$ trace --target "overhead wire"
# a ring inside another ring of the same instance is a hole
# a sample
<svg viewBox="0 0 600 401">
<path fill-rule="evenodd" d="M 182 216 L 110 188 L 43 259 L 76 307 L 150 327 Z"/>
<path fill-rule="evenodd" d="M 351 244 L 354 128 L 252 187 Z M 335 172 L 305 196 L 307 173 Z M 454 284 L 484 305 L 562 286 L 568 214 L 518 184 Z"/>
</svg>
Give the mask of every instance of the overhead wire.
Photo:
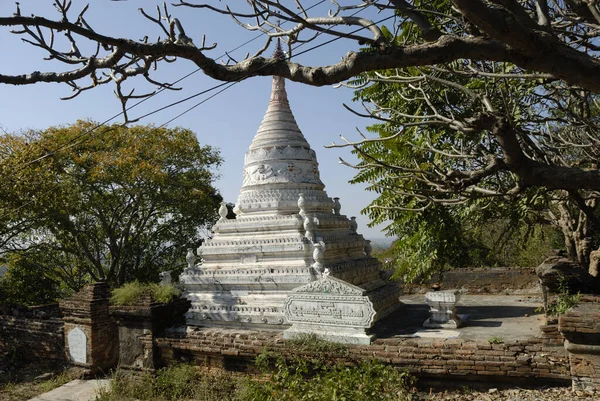
<svg viewBox="0 0 600 401">
<path fill-rule="evenodd" d="M 244 76 L 233 82 L 229 82 L 225 83 L 227 86 L 191 107 L 159 126 L 158 128 L 162 128 L 175 120 L 191 111 L 202 104 L 218 95 L 251 76 L 261 69 L 265 68 L 268 66 L 277 64 L 289 60 L 294 57 L 301 55 L 329 44 L 344 38 L 343 36 L 336 36 L 336 37 L 327 41 L 300 52 L 282 60 L 277 60 L 269 64 L 261 66 L 256 71 L 244 75 Z M 353 31 L 347 34 L 351 35 L 369 27 L 369 26 L 381 23 L 395 17 L 395 15 L 393 15 L 382 19 L 367 26 L 359 28 Z M 315 36 L 315 38 L 322 33 L 327 33 L 331 28 L 324 31 L 318 32 Z M 292 50 L 295 50 L 308 42 L 301 43 Z M 354 16 L 365 9 L 361 9 L 350 16 Z M 143 116 L 144 117 L 154 114 L 154 111 Z M 337 24 L 333 26 L 340 25 Z M 222 84 L 218 86 L 223 86 Z"/>
<path fill-rule="evenodd" d="M 199 102 L 161 125 L 154 129 L 160 129 L 211 99 L 244 80 L 268 65 L 264 65 L 252 73 L 248 73 L 241 78 L 233 82 L 225 82 L 214 86 L 197 94 L 185 98 L 156 110 L 141 117 L 138 120 L 170 107 L 180 104 L 193 98 L 219 88 L 224 87 L 224 88 Z M 304 54 L 344 38 L 343 36 L 336 36 L 336 37 L 293 55 L 285 59 L 273 61 L 272 65 L 289 60 L 294 57 Z M 58 151 L 82 143 L 82 141 L 72 144 L 52 152 L 27 164 L 28 165 L 34 162 L 53 155 Z M 35 202 L 35 199 L 20 206 L 19 207 L 0 216 L 0 219 Z M 96 126 L 85 133 L 88 134 L 94 130 L 99 128 L 115 118 L 123 114 L 123 111 L 114 117 Z M 396 16 L 392 15 L 372 23 L 371 25 L 376 25 L 395 17 Z M 364 29 L 368 28 L 368 26 L 363 26 L 349 33 L 349 35 L 356 33 Z M 48 193 L 58 187 L 58 183 L 55 186 L 44 192 L 44 194 Z M 132 108 L 146 100 L 146 98 L 130 107 Z M 298 45 L 294 50 L 302 46 L 308 42 L 303 42 Z M 316 38 L 320 33 L 325 33 L 333 27 L 321 32 L 317 32 Z M 185 76 L 187 77 L 197 72 L 199 68 Z M 364 9 L 361 9 L 350 16 L 355 16 Z M 184 77 L 174 83 L 180 82 L 186 77 Z M 315 5 L 315 6 L 326 1 L 323 0 Z M 262 34 L 252 39 L 253 40 L 263 35 Z"/>
<path fill-rule="evenodd" d="M 89 135 L 101 127 L 106 125 L 111 121 L 150 99 L 168 89 L 167 86 L 164 86 L 154 93 L 144 98 L 91 128 L 75 137 L 70 139 L 65 143 L 57 148 L 19 166 L 20 167 L 15 173 L 30 165 L 52 156 L 61 150 L 68 149 L 81 143 L 80 139 Z M 138 118 L 137 120 L 144 118 L 155 113 L 174 106 L 192 99 L 222 87 L 228 84 L 228 81 L 214 86 L 183 99 L 162 107 Z M 273 29 L 266 32 L 262 32 L 258 35 L 217 57 L 214 59 L 220 59 L 262 37 Z M 173 82 L 168 84 L 170 86 L 175 85 L 201 70 L 201 67 L 196 69 Z M 325 2 L 327 0 L 321 0 L 305 10 L 307 11 Z"/>
</svg>

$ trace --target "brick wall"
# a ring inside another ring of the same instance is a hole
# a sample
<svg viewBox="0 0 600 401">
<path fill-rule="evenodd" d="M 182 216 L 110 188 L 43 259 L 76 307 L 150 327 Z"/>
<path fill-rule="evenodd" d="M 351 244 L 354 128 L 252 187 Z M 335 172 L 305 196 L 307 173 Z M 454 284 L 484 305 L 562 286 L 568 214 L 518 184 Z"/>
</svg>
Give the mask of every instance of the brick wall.
<svg viewBox="0 0 600 401">
<path fill-rule="evenodd" d="M 431 284 L 438 282 L 442 284 L 442 289 L 463 289 L 472 294 L 483 294 L 487 293 L 494 294 L 538 294 L 540 291 L 538 283 L 538 278 L 533 268 L 465 268 L 457 269 L 444 273 L 443 277 L 435 276 L 430 280 L 424 284 L 420 285 L 414 284 L 404 286 L 404 294 L 419 293 L 424 293 L 429 290 Z"/>
<path fill-rule="evenodd" d="M 33 308 L 22 308 L 15 312 L 18 316 L 8 315 L 0 315 L 0 358 L 17 356 L 19 361 L 27 362 L 43 360 L 60 361 L 65 361 L 63 323 L 60 317 L 60 312 L 58 305 Z"/>
<path fill-rule="evenodd" d="M 573 387 L 578 390 L 583 389 L 591 389 L 600 390 L 600 303 L 598 297 L 587 297 L 581 303 L 572 308 L 559 318 L 558 328 L 565 340 L 565 348 L 569 352 L 571 373 L 573 380 Z"/>
<path fill-rule="evenodd" d="M 442 377 L 459 380 L 502 381 L 514 383 L 520 379 L 535 379 L 565 383 L 571 380 L 568 355 L 562 346 L 545 344 L 541 338 L 533 338 L 523 341 L 516 341 L 504 344 L 491 344 L 486 341 L 465 341 L 458 339 L 428 339 L 403 338 L 399 339 L 377 339 L 371 346 L 349 345 L 349 352 L 347 356 L 331 355 L 324 356 L 328 359 L 334 358 L 343 361 L 354 362 L 358 360 L 374 358 L 409 370 L 418 377 Z M 286 346 L 279 333 L 257 332 L 244 332 L 232 330 L 197 329 L 185 335 L 168 335 L 155 339 L 164 363 L 169 364 L 185 361 L 215 365 L 232 370 L 252 370 L 254 358 L 264 350 L 268 349 L 287 354 L 299 354 Z"/>
<path fill-rule="evenodd" d="M 85 362 L 79 362 L 71 361 L 72 364 L 85 368 L 88 374 L 94 374 L 100 372 L 105 372 L 117 365 L 118 357 L 118 331 L 117 326 L 109 313 L 109 304 L 110 288 L 106 282 L 99 282 L 88 284 L 77 293 L 70 297 L 61 301 L 60 305 L 63 315 L 64 329 L 67 339 L 64 347 L 69 351 L 68 338 L 70 331 L 77 328 L 85 334 L 86 340 L 85 351 L 86 355 Z"/>
</svg>

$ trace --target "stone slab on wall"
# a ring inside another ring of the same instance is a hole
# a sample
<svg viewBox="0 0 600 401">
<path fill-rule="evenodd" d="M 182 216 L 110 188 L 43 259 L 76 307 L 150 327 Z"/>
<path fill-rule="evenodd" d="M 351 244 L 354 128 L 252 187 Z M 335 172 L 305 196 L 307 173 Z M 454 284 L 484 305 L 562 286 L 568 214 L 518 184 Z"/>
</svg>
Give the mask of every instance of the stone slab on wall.
<svg viewBox="0 0 600 401">
<path fill-rule="evenodd" d="M 433 283 L 442 283 L 442 289 L 461 289 L 470 294 L 513 294 L 517 295 L 526 294 L 540 294 L 540 290 L 538 282 L 538 278 L 533 268 L 509 268 L 503 267 L 499 268 L 467 268 L 455 269 L 444 273 L 443 277 L 433 275 L 432 279 L 423 284 L 410 284 L 404 286 L 404 294 L 413 294 L 424 293 L 428 291 Z"/>
<path fill-rule="evenodd" d="M 400 368 L 406 368 L 418 377 L 442 377 L 459 380 L 468 380 L 512 382 L 520 378 L 535 379 L 565 383 L 570 382 L 569 358 L 563 346 L 544 345 L 542 339 L 536 338 L 499 344 L 491 344 L 486 341 L 471 341 L 456 339 L 439 339 L 402 338 L 398 339 L 377 339 L 370 345 L 348 345 L 348 355 L 324 355 L 327 359 L 354 362 L 363 359 L 377 359 Z M 287 353 L 295 353 L 282 339 L 281 333 L 226 330 L 220 329 L 197 329 L 184 334 L 175 334 L 155 339 L 164 364 L 193 361 L 227 368 L 231 366 L 252 371 L 255 357 L 266 349 Z"/>
<path fill-rule="evenodd" d="M 157 303 L 147 294 L 138 299 L 134 305 L 122 306 L 112 306 L 110 312 L 118 325 L 119 357 L 119 367 L 136 370 L 153 370 L 160 367 L 160 360 L 157 360 L 154 343 L 154 336 L 164 331 L 167 326 L 181 325 L 185 323 L 185 312 L 190 308 L 191 302 L 183 298 L 178 298 L 167 304 Z"/>
</svg>

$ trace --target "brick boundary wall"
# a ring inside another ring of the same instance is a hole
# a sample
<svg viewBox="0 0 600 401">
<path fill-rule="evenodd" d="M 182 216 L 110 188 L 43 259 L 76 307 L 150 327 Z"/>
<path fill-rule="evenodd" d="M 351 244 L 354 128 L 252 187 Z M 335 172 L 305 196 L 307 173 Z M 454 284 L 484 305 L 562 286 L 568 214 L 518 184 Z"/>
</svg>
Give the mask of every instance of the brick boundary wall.
<svg viewBox="0 0 600 401">
<path fill-rule="evenodd" d="M 570 383 L 569 356 L 562 345 L 547 344 L 542 338 L 534 338 L 510 342 L 503 344 L 491 344 L 486 341 L 471 341 L 456 339 L 433 339 L 403 338 L 401 339 L 376 339 L 372 345 L 351 345 L 347 356 L 333 355 L 324 355 L 328 359 L 336 359 L 342 362 L 355 362 L 361 360 L 374 358 L 399 368 L 405 368 L 419 378 L 448 379 L 455 381 L 479 381 L 516 384 L 534 379 L 566 385 Z M 285 355 L 302 355 L 311 353 L 294 351 L 285 345 L 280 333 L 258 332 L 244 332 L 233 330 L 197 329 L 184 336 L 173 335 L 155 338 L 156 344 L 160 351 L 162 362 L 166 365 L 184 361 L 198 363 L 203 363 L 235 371 L 253 371 L 254 358 L 266 349 L 280 352 Z"/>
<path fill-rule="evenodd" d="M 58 362 L 65 362 L 64 341 L 64 323 L 59 317 L 45 318 L 0 315 L 0 359 L 7 357 L 10 358 L 16 356 L 19 361 L 33 361 L 46 360 Z"/>
<path fill-rule="evenodd" d="M 432 283 L 442 283 L 442 289 L 462 289 L 471 294 L 510 294 L 519 295 L 540 294 L 539 280 L 535 272 L 535 268 L 516 268 L 501 267 L 497 268 L 465 268 L 455 269 L 444 273 L 443 277 L 433 276 L 432 279 L 423 284 L 408 284 L 403 286 L 404 294 L 416 294 L 428 292 Z"/>
</svg>

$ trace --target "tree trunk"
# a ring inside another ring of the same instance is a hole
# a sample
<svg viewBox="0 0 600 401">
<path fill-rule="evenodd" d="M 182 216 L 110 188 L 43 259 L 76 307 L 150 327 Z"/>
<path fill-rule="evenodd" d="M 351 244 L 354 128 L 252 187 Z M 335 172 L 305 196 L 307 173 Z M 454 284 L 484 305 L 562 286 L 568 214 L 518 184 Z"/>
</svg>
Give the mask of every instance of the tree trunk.
<svg viewBox="0 0 600 401">
<path fill-rule="evenodd" d="M 593 242 L 591 236 L 591 224 L 585 213 L 580 211 L 572 212 L 569 208 L 566 202 L 559 202 L 560 217 L 558 224 L 563 234 L 564 238 L 567 255 L 570 259 L 576 262 L 583 268 L 587 270 L 592 268 L 591 263 L 592 246 Z M 600 259 L 600 252 L 596 251 L 599 254 L 595 257 Z M 576 219 L 573 215 L 577 215 Z"/>
<path fill-rule="evenodd" d="M 590 275 L 594 276 L 595 277 L 599 277 L 600 265 L 600 249 L 593 251 L 590 254 L 590 262 L 588 271 Z"/>
</svg>

